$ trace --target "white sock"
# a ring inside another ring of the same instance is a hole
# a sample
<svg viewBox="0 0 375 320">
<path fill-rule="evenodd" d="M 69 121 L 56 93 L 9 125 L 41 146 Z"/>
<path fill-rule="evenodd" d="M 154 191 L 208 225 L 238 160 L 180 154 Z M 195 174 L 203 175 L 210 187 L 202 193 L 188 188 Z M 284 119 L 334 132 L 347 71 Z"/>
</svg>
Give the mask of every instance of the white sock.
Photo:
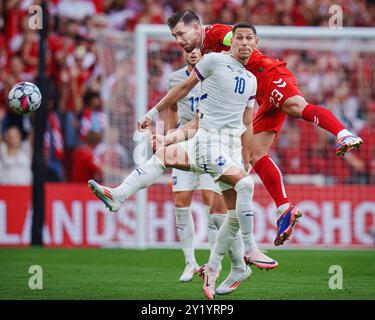
<svg viewBox="0 0 375 320">
<path fill-rule="evenodd" d="M 212 251 L 213 247 L 214 247 L 217 235 L 218 229 L 215 224 L 214 221 L 214 216 L 218 215 L 216 214 L 210 214 L 210 206 L 204 205 L 205 213 L 206 211 L 207 223 L 207 232 L 208 240 L 210 251 Z"/>
<path fill-rule="evenodd" d="M 233 243 L 235 240 L 239 229 L 239 225 L 237 215 L 235 210 L 228 210 L 227 216 L 220 228 L 218 232 L 216 242 L 213 250 L 210 255 L 209 264 L 210 268 L 216 272 L 218 272 L 220 268 L 222 260 L 224 257 L 232 247 Z M 235 254 L 239 255 L 239 250 L 235 250 Z M 241 253 L 241 261 L 243 264 L 243 256 Z M 238 264 L 237 260 L 235 263 L 236 267 Z"/>
<path fill-rule="evenodd" d="M 194 245 L 194 222 L 190 211 L 190 207 L 182 207 L 184 208 L 175 207 L 176 221 L 177 232 L 185 257 L 186 263 L 195 263 L 196 259 L 195 260 Z"/>
<path fill-rule="evenodd" d="M 243 241 L 245 247 L 244 250 L 246 256 L 255 250 L 256 246 L 253 233 L 253 218 L 254 212 L 252 198 L 253 200 L 254 184 L 253 179 L 249 176 L 247 176 L 238 181 L 234 188 L 237 192 L 236 207 L 236 211 Z"/>
<path fill-rule="evenodd" d="M 251 216 L 251 232 L 249 235 L 249 239 L 248 246 L 246 249 L 246 256 L 254 252 L 259 251 L 258 247 L 256 243 L 254 233 L 253 226 L 254 216 Z"/>
<path fill-rule="evenodd" d="M 127 177 L 121 185 L 113 189 L 116 195 L 120 201 L 123 201 L 138 191 L 151 185 L 162 175 L 166 168 L 162 162 L 154 155 L 149 160 L 139 167 L 133 170 Z"/>
<path fill-rule="evenodd" d="M 339 139 L 345 136 L 349 135 L 353 135 L 349 130 L 345 129 L 341 130 L 337 135 L 337 139 Z"/>
<path fill-rule="evenodd" d="M 283 213 L 289 208 L 290 204 L 291 203 L 286 203 L 282 205 L 277 208 L 277 212 L 279 216 L 281 214 Z"/>
<path fill-rule="evenodd" d="M 245 270 L 246 266 L 244 262 L 244 249 L 243 242 L 241 236 L 239 236 L 239 231 L 235 236 L 229 251 L 228 252 L 229 257 L 231 261 L 231 268 L 240 272 L 242 272 Z"/>
<path fill-rule="evenodd" d="M 219 230 L 223 223 L 224 223 L 226 216 L 226 214 L 218 213 L 213 213 L 212 215 L 211 213 L 211 218 L 217 230 Z"/>
<path fill-rule="evenodd" d="M 228 252 L 228 255 L 230 259 L 232 264 L 232 268 L 239 269 L 241 269 L 241 273 L 243 271 L 244 263 L 243 257 L 244 257 L 243 247 L 243 243 L 242 238 L 238 236 L 238 231 L 237 233 Z M 225 220 L 226 216 L 225 214 L 211 214 L 212 219 L 218 231 L 220 229 Z M 234 209 L 233 212 L 235 212 Z"/>
</svg>

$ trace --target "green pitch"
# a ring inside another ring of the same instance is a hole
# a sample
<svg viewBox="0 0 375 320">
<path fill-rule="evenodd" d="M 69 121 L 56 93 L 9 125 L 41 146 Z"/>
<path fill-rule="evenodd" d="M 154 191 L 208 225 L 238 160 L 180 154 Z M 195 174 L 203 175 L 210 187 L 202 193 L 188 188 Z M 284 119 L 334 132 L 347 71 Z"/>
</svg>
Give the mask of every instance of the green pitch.
<svg viewBox="0 0 375 320">
<path fill-rule="evenodd" d="M 178 279 L 183 267 L 183 258 L 181 250 L 147 250 L 143 251 L 116 249 L 41 249 L 0 249 L 0 299 L 167 299 L 205 299 L 201 289 L 201 281 L 198 275 L 189 283 L 179 283 Z M 232 299 L 375 299 L 375 250 L 328 251 L 322 250 L 269 250 L 268 255 L 278 260 L 281 266 L 272 271 L 262 271 L 252 266 L 253 275 L 241 285 L 238 290 L 228 296 L 218 296 L 217 300 Z M 29 279 L 32 275 L 27 272 L 32 265 L 40 265 L 43 271 L 43 290 L 31 290 L 28 286 Z M 338 265 L 342 267 L 343 275 L 343 289 L 331 290 L 328 285 L 330 277 L 335 275 L 328 272 L 331 265 Z M 205 263 L 208 257 L 208 250 L 197 250 L 198 263 Z M 229 269 L 229 262 L 227 257 L 224 261 L 224 266 L 218 284 L 226 277 Z"/>
</svg>

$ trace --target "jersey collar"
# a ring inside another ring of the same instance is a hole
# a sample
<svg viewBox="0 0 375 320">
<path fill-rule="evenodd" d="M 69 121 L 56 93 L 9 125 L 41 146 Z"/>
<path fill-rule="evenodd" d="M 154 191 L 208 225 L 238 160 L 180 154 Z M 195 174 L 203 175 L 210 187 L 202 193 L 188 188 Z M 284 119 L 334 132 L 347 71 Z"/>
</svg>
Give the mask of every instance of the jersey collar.
<svg viewBox="0 0 375 320">
<path fill-rule="evenodd" d="M 188 66 L 186 66 L 185 69 L 185 73 L 187 76 L 188 78 L 190 75 L 190 73 L 188 69 Z"/>
</svg>

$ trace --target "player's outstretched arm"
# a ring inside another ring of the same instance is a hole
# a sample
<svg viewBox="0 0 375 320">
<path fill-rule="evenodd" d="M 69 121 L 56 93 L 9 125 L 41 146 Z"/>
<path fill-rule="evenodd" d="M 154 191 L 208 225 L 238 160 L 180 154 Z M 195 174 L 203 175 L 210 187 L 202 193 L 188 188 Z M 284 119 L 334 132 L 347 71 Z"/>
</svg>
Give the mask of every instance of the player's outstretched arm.
<svg viewBox="0 0 375 320">
<path fill-rule="evenodd" d="M 253 115 L 253 109 L 254 108 L 246 107 L 244 112 L 243 119 L 243 123 L 246 129 L 246 131 L 242 134 L 241 138 L 242 148 L 242 156 L 245 168 L 245 171 L 248 171 L 250 160 L 250 155 L 252 147 L 253 129 L 252 121 Z"/>
<path fill-rule="evenodd" d="M 165 109 L 175 104 L 189 93 L 199 81 L 197 76 L 194 70 L 190 74 L 190 75 L 185 81 L 169 90 L 167 94 L 160 100 L 158 104 L 151 109 L 138 123 L 138 129 L 143 129 L 147 128 L 150 124 L 153 117 L 160 112 Z"/>
<path fill-rule="evenodd" d="M 166 130 L 165 130 L 167 134 L 171 131 L 171 132 L 175 131 L 178 126 L 178 119 L 177 104 L 174 104 L 174 105 L 168 108 L 168 115 L 167 119 Z"/>
</svg>

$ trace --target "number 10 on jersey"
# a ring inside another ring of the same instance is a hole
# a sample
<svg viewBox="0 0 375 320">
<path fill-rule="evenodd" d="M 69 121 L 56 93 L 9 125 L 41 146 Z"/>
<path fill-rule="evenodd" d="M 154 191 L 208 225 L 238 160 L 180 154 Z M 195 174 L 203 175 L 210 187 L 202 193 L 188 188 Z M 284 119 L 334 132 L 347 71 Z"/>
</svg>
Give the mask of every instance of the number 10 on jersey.
<svg viewBox="0 0 375 320">
<path fill-rule="evenodd" d="M 234 92 L 236 93 L 243 94 L 245 89 L 245 79 L 241 77 L 237 77 L 239 76 L 235 77 L 235 79 L 236 83 Z"/>
</svg>

